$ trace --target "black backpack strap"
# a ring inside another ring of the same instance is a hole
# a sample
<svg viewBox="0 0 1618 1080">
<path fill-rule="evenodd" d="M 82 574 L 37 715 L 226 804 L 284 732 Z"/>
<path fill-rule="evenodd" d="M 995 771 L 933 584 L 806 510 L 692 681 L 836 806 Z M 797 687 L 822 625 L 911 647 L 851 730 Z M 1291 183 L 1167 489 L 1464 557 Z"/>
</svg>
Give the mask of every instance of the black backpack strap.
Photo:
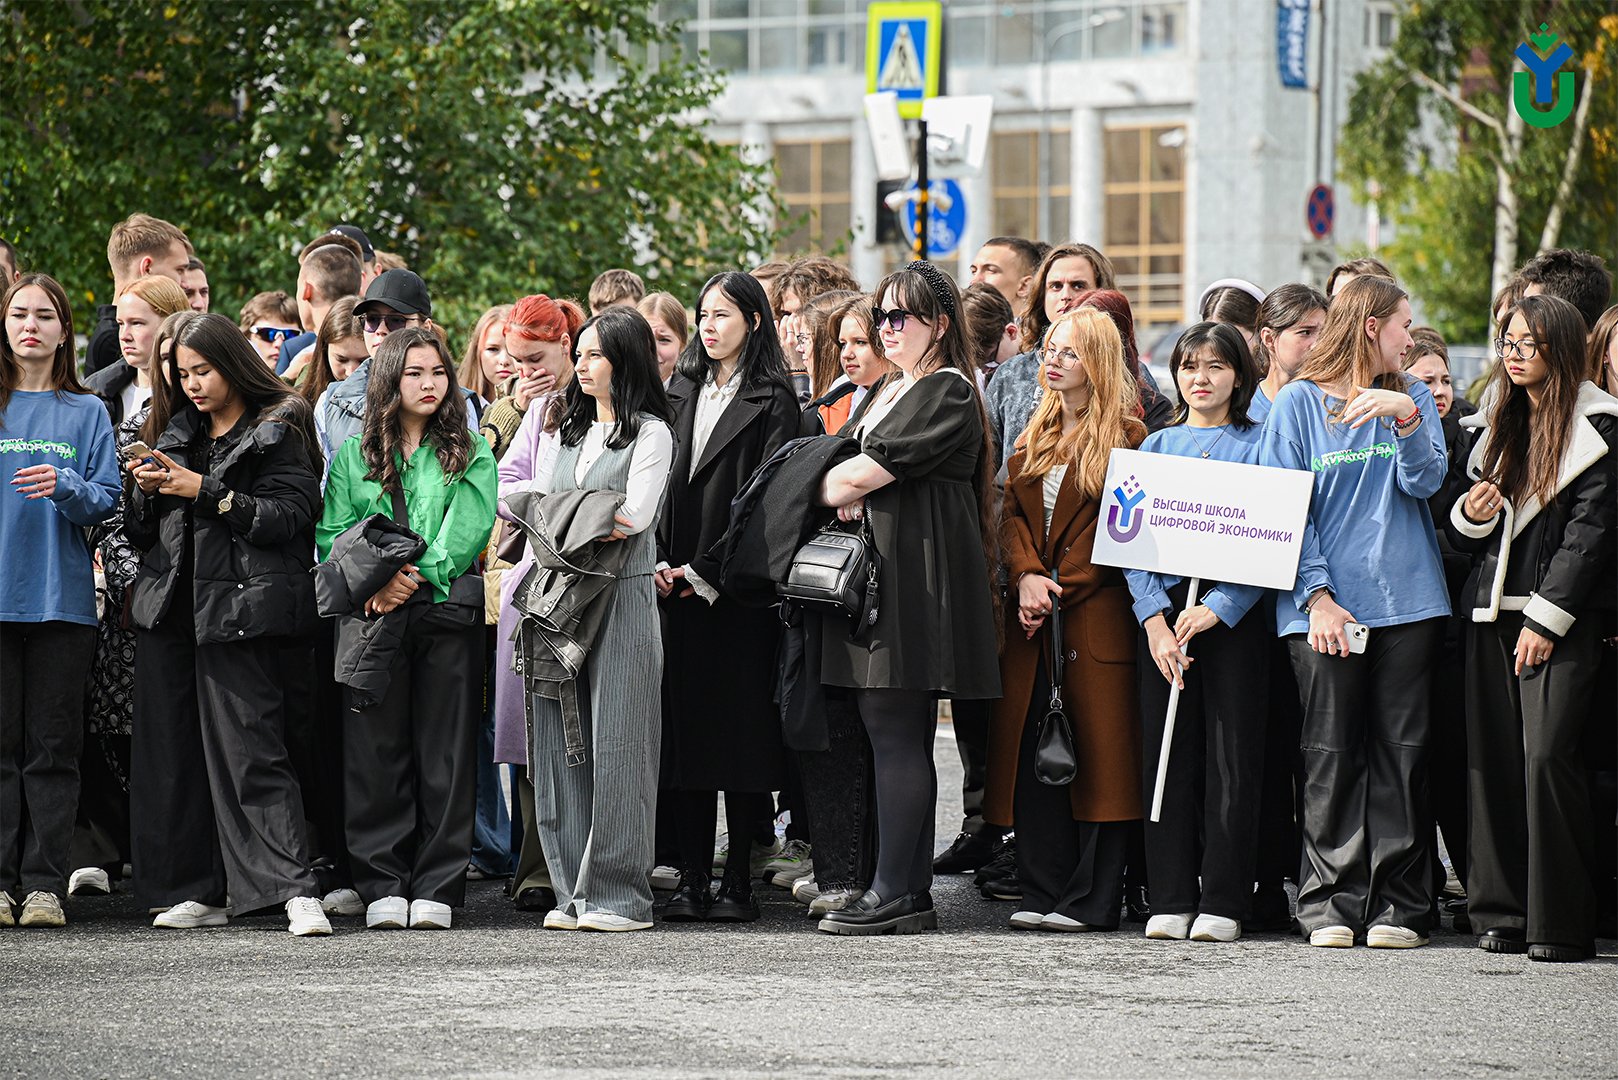
<svg viewBox="0 0 1618 1080">
<path fill-rule="evenodd" d="M 408 529 L 409 527 L 407 506 L 401 485 L 391 492 L 392 516 L 396 523 Z"/>
</svg>

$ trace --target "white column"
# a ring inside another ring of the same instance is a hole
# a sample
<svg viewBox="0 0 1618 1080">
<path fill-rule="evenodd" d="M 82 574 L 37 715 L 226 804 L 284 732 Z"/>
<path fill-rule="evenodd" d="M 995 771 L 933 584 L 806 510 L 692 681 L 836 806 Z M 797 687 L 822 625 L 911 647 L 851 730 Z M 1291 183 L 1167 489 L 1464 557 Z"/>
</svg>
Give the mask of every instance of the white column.
<svg viewBox="0 0 1618 1080">
<path fill-rule="evenodd" d="M 747 163 L 764 164 L 771 167 L 769 182 L 773 186 L 777 180 L 773 170 L 773 135 L 769 126 L 761 121 L 749 120 L 742 124 L 740 136 L 740 155 Z M 767 202 L 762 200 L 742 208 L 741 212 L 751 221 L 760 224 L 772 224 L 772 211 Z M 763 251 L 756 253 L 760 261 L 769 257 L 773 252 Z"/>
<path fill-rule="evenodd" d="M 954 272 L 958 283 L 965 284 L 969 279 L 971 262 L 978 249 L 992 235 L 993 219 L 992 185 L 989 176 L 989 165 L 986 161 L 983 171 L 976 177 L 958 178 L 967 206 L 966 223 L 962 235 Z"/>
<path fill-rule="evenodd" d="M 1071 197 L 1070 202 L 1070 236 L 1040 238 L 1054 245 L 1074 241 L 1088 243 L 1104 250 L 1104 197 L 1103 193 L 1104 149 L 1102 114 L 1098 108 L 1080 106 L 1072 110 L 1070 146 Z"/>
<path fill-rule="evenodd" d="M 882 275 L 882 254 L 876 240 L 876 214 L 888 212 L 877 206 L 875 198 L 877 181 L 876 162 L 867 123 L 862 112 L 851 120 L 851 174 L 850 178 L 851 214 L 854 235 L 851 247 L 851 270 L 864 289 L 874 289 Z"/>
</svg>

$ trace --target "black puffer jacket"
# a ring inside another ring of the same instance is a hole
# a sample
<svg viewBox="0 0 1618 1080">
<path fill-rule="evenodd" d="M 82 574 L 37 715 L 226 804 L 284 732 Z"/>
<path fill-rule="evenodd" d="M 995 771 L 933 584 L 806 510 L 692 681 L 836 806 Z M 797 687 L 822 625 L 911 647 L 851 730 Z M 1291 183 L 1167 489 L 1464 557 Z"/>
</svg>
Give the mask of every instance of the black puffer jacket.
<svg viewBox="0 0 1618 1080">
<path fill-rule="evenodd" d="M 114 429 L 125 419 L 122 394 L 136 379 L 136 370 L 121 360 L 115 364 L 95 371 L 84 380 L 85 387 L 99 397 L 107 409 Z"/>
<path fill-rule="evenodd" d="M 145 496 L 133 485 L 124 527 L 132 543 L 144 553 L 133 589 L 132 617 L 136 627 L 154 628 L 167 614 L 175 596 L 189 531 L 193 548 L 193 612 L 197 644 L 216 644 L 263 636 L 291 635 L 311 629 L 316 623 L 311 569 L 315 547 L 314 526 L 321 509 L 319 481 L 298 431 L 279 410 L 296 408 L 302 403 L 280 406 L 258 418 L 251 413 L 221 440 L 207 440 L 202 415 L 189 408 L 175 418 L 154 446 L 180 465 L 203 474 L 201 493 L 195 501 L 167 495 Z M 233 491 L 233 508 L 221 515 L 217 504 Z"/>
</svg>

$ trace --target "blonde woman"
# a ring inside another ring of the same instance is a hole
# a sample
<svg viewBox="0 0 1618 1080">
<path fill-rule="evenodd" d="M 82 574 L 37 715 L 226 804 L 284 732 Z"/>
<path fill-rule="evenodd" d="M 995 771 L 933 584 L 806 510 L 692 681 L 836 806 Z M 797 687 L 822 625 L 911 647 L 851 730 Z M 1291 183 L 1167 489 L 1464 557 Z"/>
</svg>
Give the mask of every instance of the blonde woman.
<svg viewBox="0 0 1618 1080">
<path fill-rule="evenodd" d="M 116 300 L 118 342 L 123 362 L 98 370 L 86 380 L 85 387 L 102 399 L 114 428 L 144 407 L 153 394 L 152 347 L 160 324 L 170 315 L 191 310 L 181 287 L 171 279 L 154 275 L 138 279 L 125 287 Z"/>
<path fill-rule="evenodd" d="M 1129 822 L 1141 818 L 1141 761 L 1136 672 L 1136 630 L 1129 589 L 1122 571 L 1090 561 L 1110 451 L 1137 447 L 1148 433 L 1139 415 L 1139 385 L 1125 363 L 1122 337 L 1112 319 L 1102 310 L 1082 308 L 1057 316 L 1042 340 L 1038 375 L 1043 395 L 1009 463 L 1000 538 L 1016 606 L 1016 624 L 1008 627 L 1000 664 L 1004 693 L 991 722 L 985 818 L 1017 830 L 1022 906 L 1011 918 L 1013 928 L 1060 931 L 1118 928 Z M 1059 598 L 1062 640 L 1071 645 L 1062 674 L 1063 695 L 1074 734 L 1078 771 L 1070 785 L 1044 785 L 1033 774 L 1037 731 L 1049 698 L 1048 639 L 1053 600 Z"/>
</svg>

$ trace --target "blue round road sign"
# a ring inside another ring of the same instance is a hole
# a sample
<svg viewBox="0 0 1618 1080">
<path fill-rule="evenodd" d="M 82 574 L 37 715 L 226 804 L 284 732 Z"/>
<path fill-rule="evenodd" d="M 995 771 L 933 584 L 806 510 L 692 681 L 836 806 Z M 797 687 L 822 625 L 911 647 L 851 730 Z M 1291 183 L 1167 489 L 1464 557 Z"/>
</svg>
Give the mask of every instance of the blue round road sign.
<svg viewBox="0 0 1618 1080">
<path fill-rule="evenodd" d="M 966 201 L 961 187 L 953 178 L 929 182 L 928 245 L 928 258 L 945 258 L 957 252 L 966 224 Z M 913 247 L 916 239 L 916 186 L 913 181 L 906 190 L 910 198 L 899 215 L 907 242 Z"/>
<path fill-rule="evenodd" d="M 1330 185 L 1318 184 L 1310 191 L 1306 205 L 1306 219 L 1312 237 L 1318 240 L 1323 239 L 1332 232 L 1334 217 L 1334 197 Z"/>
</svg>

